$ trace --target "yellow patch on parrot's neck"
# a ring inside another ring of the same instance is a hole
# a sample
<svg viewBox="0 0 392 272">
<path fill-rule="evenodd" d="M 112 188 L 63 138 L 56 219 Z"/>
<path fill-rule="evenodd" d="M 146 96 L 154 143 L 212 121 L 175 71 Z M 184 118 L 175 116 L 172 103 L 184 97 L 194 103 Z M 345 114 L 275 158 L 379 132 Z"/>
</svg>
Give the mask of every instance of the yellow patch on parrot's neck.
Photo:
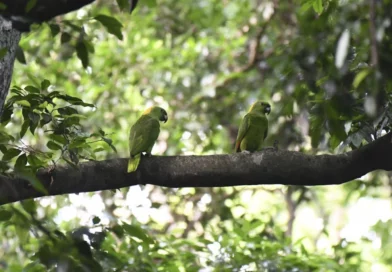
<svg viewBox="0 0 392 272">
<path fill-rule="evenodd" d="M 151 113 L 151 112 L 153 108 L 154 107 L 150 107 L 148 108 L 141 114 L 146 115 L 150 113 Z"/>
<path fill-rule="evenodd" d="M 257 104 L 259 102 L 254 102 L 256 103 L 253 103 L 248 112 L 251 112 Z"/>
</svg>

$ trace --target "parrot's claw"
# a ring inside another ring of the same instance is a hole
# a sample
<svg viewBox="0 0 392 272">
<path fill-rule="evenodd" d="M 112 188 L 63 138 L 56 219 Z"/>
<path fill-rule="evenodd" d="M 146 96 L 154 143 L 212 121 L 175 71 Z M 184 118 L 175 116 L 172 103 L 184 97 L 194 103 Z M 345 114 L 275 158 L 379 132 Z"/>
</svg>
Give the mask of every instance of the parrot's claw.
<svg viewBox="0 0 392 272">
<path fill-rule="evenodd" d="M 241 150 L 241 153 L 248 154 L 252 153 L 251 152 L 247 150 L 243 150 L 242 152 Z"/>
</svg>

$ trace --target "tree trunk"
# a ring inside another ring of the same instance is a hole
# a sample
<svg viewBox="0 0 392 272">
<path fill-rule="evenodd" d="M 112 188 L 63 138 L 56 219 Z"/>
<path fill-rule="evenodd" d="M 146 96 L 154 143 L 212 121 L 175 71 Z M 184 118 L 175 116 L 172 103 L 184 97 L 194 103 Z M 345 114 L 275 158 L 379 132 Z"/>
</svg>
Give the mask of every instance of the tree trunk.
<svg viewBox="0 0 392 272">
<path fill-rule="evenodd" d="M 6 49 L 7 50 L 6 54 L 2 57 L 0 57 L 0 116 L 1 116 L 6 98 L 9 91 L 12 75 L 16 52 L 20 38 L 21 34 L 18 30 L 13 29 L 11 22 L 5 19 L 0 16 L 0 52 Z M 0 56 L 4 55 L 0 53 Z"/>
</svg>

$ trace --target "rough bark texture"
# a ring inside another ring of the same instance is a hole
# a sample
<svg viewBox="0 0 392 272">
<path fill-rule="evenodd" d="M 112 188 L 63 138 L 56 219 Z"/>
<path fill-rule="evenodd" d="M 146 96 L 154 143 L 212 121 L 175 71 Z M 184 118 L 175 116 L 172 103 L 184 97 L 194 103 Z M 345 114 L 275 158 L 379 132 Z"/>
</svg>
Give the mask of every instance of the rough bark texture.
<svg viewBox="0 0 392 272">
<path fill-rule="evenodd" d="M 16 50 L 18 46 L 20 38 L 20 32 L 12 28 L 11 22 L 7 20 L 0 17 L 0 50 L 7 47 L 7 54 L 2 58 L 0 58 L 0 116 L 1 116 L 6 97 L 9 91 L 11 81 Z"/>
<path fill-rule="evenodd" d="M 82 163 L 78 170 L 68 166 L 59 167 L 54 170 L 43 170 L 38 173 L 37 177 L 47 189 L 50 195 L 55 195 L 121 188 L 138 184 L 150 184 L 174 188 L 183 187 L 217 187 L 243 185 L 276 184 L 293 185 L 322 185 L 341 184 L 360 177 L 369 172 L 376 170 L 392 170 L 392 132 L 357 150 L 337 155 L 308 155 L 298 152 L 268 149 L 252 154 L 238 154 L 202 156 L 143 157 L 136 173 L 126 173 L 127 165 L 127 159 L 117 159 L 102 161 Z M 18 178 L 12 178 L 0 176 L 0 204 L 9 203 L 25 199 L 39 197 L 44 195 L 31 187 L 28 181 Z"/>
<path fill-rule="evenodd" d="M 29 32 L 30 24 L 35 23 L 40 23 L 51 19 L 57 16 L 65 14 L 79 9 L 95 1 L 96 0 L 37 0 L 34 6 L 28 11 L 26 11 L 27 5 L 31 3 L 31 0 L 0 0 L 6 6 L 5 10 L 0 11 L 0 15 L 4 16 L 6 18 L 10 19 L 13 23 L 13 27 L 23 32 L 28 30 Z M 130 12 L 134 10 L 138 2 L 137 0 L 129 0 Z"/>
<path fill-rule="evenodd" d="M 9 14 L 23 16 L 27 16 L 35 20 L 40 22 L 49 20 L 54 17 L 63 14 L 76 10 L 95 1 L 96 0 L 59 0 L 55 1 L 51 0 L 37 0 L 35 5 L 26 13 L 26 7 L 31 0 L 2 0 L 1 2 L 5 4 L 6 6 L 4 13 Z"/>
<path fill-rule="evenodd" d="M 13 27 L 22 31 L 29 31 L 29 25 L 34 22 L 39 23 L 49 20 L 56 16 L 64 14 L 78 9 L 95 1 L 96 0 L 37 0 L 36 4 L 26 13 L 26 8 L 30 0 L 2 0 L 1 2 L 6 5 L 6 9 L 1 12 L 0 14 L 10 19 L 14 23 Z"/>
</svg>

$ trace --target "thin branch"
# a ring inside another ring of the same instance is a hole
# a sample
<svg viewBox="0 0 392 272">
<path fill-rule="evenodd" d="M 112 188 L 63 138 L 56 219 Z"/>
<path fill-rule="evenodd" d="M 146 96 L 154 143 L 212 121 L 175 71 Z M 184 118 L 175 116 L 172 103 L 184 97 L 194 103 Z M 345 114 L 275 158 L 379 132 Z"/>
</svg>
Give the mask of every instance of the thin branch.
<svg viewBox="0 0 392 272">
<path fill-rule="evenodd" d="M 256 64 L 258 59 L 260 43 L 261 39 L 265 32 L 267 28 L 265 24 L 264 26 L 259 29 L 255 37 L 250 43 L 249 48 L 248 63 L 245 65 L 236 69 L 235 70 L 236 73 L 243 73 L 248 71 L 252 69 Z"/>
<path fill-rule="evenodd" d="M 265 51 L 262 53 L 260 53 L 260 42 L 268 27 L 269 22 L 272 20 L 277 12 L 275 10 L 268 20 L 260 28 L 257 32 L 255 37 L 250 41 L 249 48 L 248 61 L 245 65 L 235 68 L 233 72 L 231 77 L 230 74 L 223 82 L 219 84 L 216 88 L 221 88 L 226 86 L 234 79 L 240 74 L 248 72 L 254 68 L 260 60 L 268 57 L 274 52 L 271 50 Z"/>
<path fill-rule="evenodd" d="M 287 228 L 286 232 L 285 232 L 287 236 L 291 237 L 292 235 L 293 226 L 296 215 L 296 213 L 297 205 L 293 199 L 294 187 L 290 186 L 289 186 L 287 190 L 284 194 L 285 200 L 287 207 L 289 218 L 287 224 Z"/>
</svg>

